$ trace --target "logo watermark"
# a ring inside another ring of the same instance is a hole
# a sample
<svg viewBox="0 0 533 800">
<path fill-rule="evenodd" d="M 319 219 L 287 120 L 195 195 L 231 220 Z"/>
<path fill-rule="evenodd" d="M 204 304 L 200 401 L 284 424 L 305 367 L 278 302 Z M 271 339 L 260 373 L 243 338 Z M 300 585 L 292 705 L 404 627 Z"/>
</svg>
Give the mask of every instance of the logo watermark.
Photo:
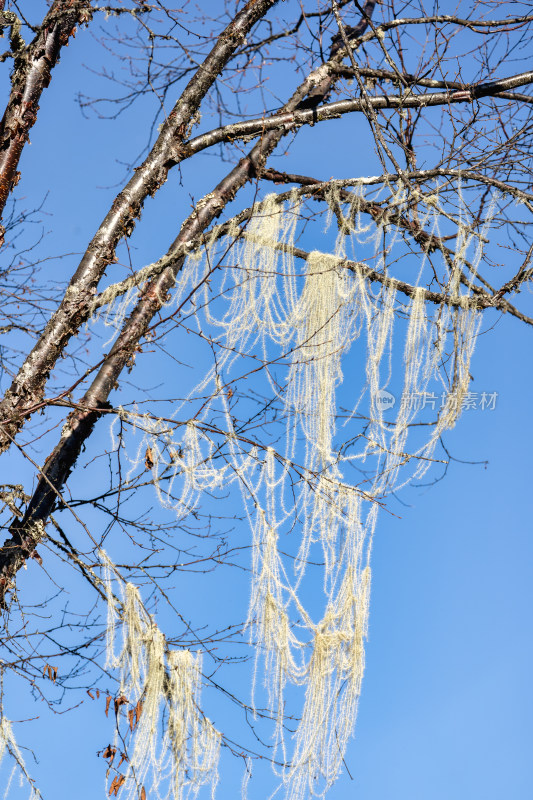
<svg viewBox="0 0 533 800">
<path fill-rule="evenodd" d="M 413 410 L 419 411 L 424 409 L 437 410 L 443 409 L 449 403 L 455 400 L 453 393 L 445 392 L 438 394 L 431 392 L 404 392 L 398 397 L 383 388 L 375 396 L 376 407 L 382 413 L 393 408 L 399 399 L 400 408 L 407 406 Z M 495 410 L 499 395 L 498 392 L 466 392 L 461 401 L 461 411 L 475 410 L 488 411 Z"/>
<path fill-rule="evenodd" d="M 381 413 L 395 406 L 396 400 L 394 395 L 386 390 L 380 390 L 376 395 L 375 400 L 376 406 Z"/>
</svg>

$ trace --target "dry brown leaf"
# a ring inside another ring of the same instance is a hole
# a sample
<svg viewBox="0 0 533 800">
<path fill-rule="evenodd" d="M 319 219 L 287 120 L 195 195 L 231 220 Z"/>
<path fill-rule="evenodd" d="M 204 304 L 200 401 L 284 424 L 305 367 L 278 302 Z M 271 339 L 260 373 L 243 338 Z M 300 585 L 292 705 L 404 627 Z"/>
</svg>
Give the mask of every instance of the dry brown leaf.
<svg viewBox="0 0 533 800">
<path fill-rule="evenodd" d="M 43 676 L 44 678 L 47 673 L 49 679 L 54 683 L 55 683 L 57 676 L 58 668 L 56 667 L 52 667 L 48 664 L 45 664 L 44 668 L 43 669 Z"/>
<path fill-rule="evenodd" d="M 109 765 L 107 766 L 111 766 L 113 762 L 114 758 L 116 754 L 116 749 L 113 745 L 108 745 L 105 749 L 102 754 L 103 759 L 109 759 Z"/>
<path fill-rule="evenodd" d="M 120 708 L 123 704 L 127 704 L 128 702 L 127 698 L 123 695 L 122 695 L 114 699 L 114 705 L 115 715 L 119 715 L 118 714 Z"/>
<path fill-rule="evenodd" d="M 147 447 L 145 454 L 145 465 L 146 469 L 152 469 L 154 465 L 153 456 L 153 451 L 151 447 Z"/>
<path fill-rule="evenodd" d="M 114 778 L 109 790 L 110 797 L 113 793 L 117 797 L 119 790 L 125 781 L 125 775 L 119 775 Z"/>
</svg>

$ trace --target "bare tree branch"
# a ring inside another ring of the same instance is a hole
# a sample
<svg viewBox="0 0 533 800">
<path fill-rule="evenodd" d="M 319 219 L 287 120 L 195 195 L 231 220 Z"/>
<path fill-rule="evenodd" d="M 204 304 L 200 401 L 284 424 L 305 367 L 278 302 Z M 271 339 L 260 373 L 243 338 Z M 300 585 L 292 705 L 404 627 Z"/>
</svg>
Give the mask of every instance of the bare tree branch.
<svg viewBox="0 0 533 800">
<path fill-rule="evenodd" d="M 98 283 L 106 268 L 115 258 L 115 248 L 122 238 L 131 234 L 146 197 L 155 193 L 167 179 L 169 152 L 175 147 L 175 142 L 184 139 L 188 128 L 202 100 L 235 50 L 241 43 L 252 26 L 271 9 L 278 0 L 250 0 L 219 37 L 217 42 L 182 94 L 164 123 L 158 138 L 149 155 L 114 201 L 87 249 L 70 282 L 62 302 L 16 376 L 0 404 L 0 416 L 13 420 L 0 435 L 0 452 L 9 447 L 11 439 L 23 425 L 24 415 L 18 416 L 22 408 L 35 405 L 42 396 L 48 375 L 70 339 L 84 322 Z"/>
<path fill-rule="evenodd" d="M 11 92 L 0 125 L 0 220 L 9 194 L 18 181 L 17 167 L 25 144 L 28 140 L 30 131 L 36 120 L 42 92 L 49 84 L 52 70 L 57 63 L 62 47 L 66 45 L 77 25 L 88 20 L 91 14 L 91 0 L 55 0 L 44 19 L 34 40 L 27 47 L 19 34 L 11 38 L 12 49 L 15 62 Z M 13 12 L 4 12 L 0 25 L 12 24 L 12 32 L 20 29 L 20 21 Z M 0 230 L 0 246 L 3 240 L 3 234 Z"/>
<path fill-rule="evenodd" d="M 70 415 L 63 429 L 60 441 L 43 468 L 43 475 L 21 522 L 15 521 L 11 534 L 0 552 L 0 603 L 11 586 L 16 573 L 44 535 L 44 525 L 78 457 L 84 442 L 90 435 L 97 420 L 108 405 L 108 398 L 141 338 L 145 333 L 152 319 L 162 306 L 184 261 L 183 257 L 165 269 L 152 281 L 118 337 L 103 365 L 79 404 L 81 408 Z M 235 196 L 240 188 L 259 174 L 268 156 L 275 148 L 285 131 L 276 129 L 268 132 L 246 157 L 242 159 L 236 166 L 199 205 L 182 227 L 179 235 L 167 253 L 170 258 L 177 249 L 203 231 Z M 309 95 L 318 105 L 320 98 L 317 86 L 325 96 L 337 78 L 328 64 L 320 67 L 301 84 L 286 105 L 286 109 L 297 108 Z M 360 38 L 375 7 L 375 0 L 368 0 L 364 8 L 365 15 L 351 36 Z M 7 433 L 15 423 L 9 421 L 2 426 Z M 341 49 L 332 57 L 337 60 L 343 55 Z M 6 413 L 5 406 L 0 405 L 0 413 Z"/>
</svg>

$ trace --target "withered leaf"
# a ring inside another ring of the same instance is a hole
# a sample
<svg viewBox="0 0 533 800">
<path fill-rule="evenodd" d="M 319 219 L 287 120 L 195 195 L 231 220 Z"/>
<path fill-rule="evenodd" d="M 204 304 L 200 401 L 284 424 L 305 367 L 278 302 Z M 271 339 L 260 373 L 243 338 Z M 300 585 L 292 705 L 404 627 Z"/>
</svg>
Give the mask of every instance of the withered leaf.
<svg viewBox="0 0 533 800">
<path fill-rule="evenodd" d="M 45 664 L 44 668 L 43 669 L 43 676 L 44 678 L 47 673 L 49 679 L 54 683 L 55 683 L 57 676 L 58 668 L 56 667 L 52 667 L 48 664 Z"/>
<path fill-rule="evenodd" d="M 114 699 L 114 705 L 115 715 L 119 715 L 118 714 L 120 708 L 123 704 L 127 704 L 128 702 L 127 698 L 123 695 L 122 695 Z"/>
<path fill-rule="evenodd" d="M 106 698 L 106 704 L 105 713 L 107 717 L 112 698 L 109 694 Z"/>
<path fill-rule="evenodd" d="M 125 780 L 125 775 L 119 775 L 114 778 L 110 787 L 109 792 L 109 796 L 113 795 L 117 796 L 120 788 L 123 784 Z"/>
<path fill-rule="evenodd" d="M 110 767 L 112 763 L 116 754 L 116 749 L 113 745 L 108 745 L 105 749 L 102 754 L 103 759 L 109 759 L 109 765 Z"/>
<path fill-rule="evenodd" d="M 142 711 L 143 705 L 141 700 L 139 700 L 136 705 L 134 709 L 128 710 L 128 715 L 130 730 L 133 731 L 136 727 L 139 721 Z"/>
<path fill-rule="evenodd" d="M 153 451 L 151 447 L 147 447 L 145 454 L 145 465 L 146 469 L 152 469 L 154 465 L 153 456 Z"/>
</svg>

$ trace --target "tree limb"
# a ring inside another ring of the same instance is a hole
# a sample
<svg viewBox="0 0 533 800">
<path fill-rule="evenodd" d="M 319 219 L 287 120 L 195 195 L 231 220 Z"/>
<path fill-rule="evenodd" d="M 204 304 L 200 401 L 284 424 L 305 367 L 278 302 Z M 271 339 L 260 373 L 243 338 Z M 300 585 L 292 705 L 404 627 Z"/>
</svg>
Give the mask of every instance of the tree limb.
<svg viewBox="0 0 533 800">
<path fill-rule="evenodd" d="M 109 406 L 108 397 L 155 314 L 160 310 L 184 262 L 183 255 L 152 280 L 116 340 L 108 356 L 76 409 L 68 417 L 57 445 L 46 461 L 39 482 L 22 520 L 15 520 L 10 530 L 11 535 L 0 551 L 0 604 L 4 602 L 6 592 L 11 589 L 17 572 L 45 534 L 45 524 L 52 510 L 57 497 L 75 464 L 84 443 L 91 433 L 97 420 Z M 205 230 L 235 196 L 238 190 L 260 173 L 266 160 L 284 134 L 283 130 L 275 129 L 267 132 L 249 154 L 243 158 L 206 198 L 198 203 L 193 213 L 183 224 L 179 234 L 167 253 L 170 258 L 180 247 Z M 331 89 L 337 79 L 328 62 L 312 72 L 295 91 L 285 107 L 288 112 L 297 108 L 310 97 L 318 104 Z M 353 30 L 353 36 L 357 37 L 363 32 L 374 9 L 376 0 L 368 0 L 365 6 L 363 19 Z M 334 59 L 338 62 L 343 56 L 342 50 L 335 53 Z M 19 421 L 15 420 L 4 424 L 5 429 Z"/>
<path fill-rule="evenodd" d="M 55 0 L 43 21 L 33 41 L 27 47 L 19 33 L 20 21 L 13 12 L 2 12 L 1 25 L 12 24 L 11 43 L 15 64 L 10 95 L 0 125 L 0 219 L 3 213 L 8 196 L 18 181 L 19 175 L 17 168 L 24 146 L 29 138 L 29 133 L 36 120 L 41 96 L 51 79 L 51 71 L 57 63 L 62 48 L 67 42 L 79 23 L 87 20 L 91 4 L 90 0 Z M 0 246 L 3 241 L 4 230 L 0 229 Z"/>
<path fill-rule="evenodd" d="M 185 139 L 188 128 L 204 97 L 233 53 L 243 40 L 250 29 L 278 0 L 250 0 L 221 34 L 211 51 L 192 78 L 163 124 L 159 137 L 148 156 L 115 200 L 89 245 L 71 280 L 60 305 L 48 323 L 42 335 L 18 372 L 0 404 L 0 418 L 10 418 L 10 422 L 5 430 L 0 430 L 0 453 L 8 448 L 12 439 L 23 425 L 24 417 L 19 416 L 21 409 L 38 403 L 42 397 L 48 375 L 70 339 L 85 321 L 99 281 L 108 265 L 115 260 L 115 248 L 122 238 L 131 234 L 146 197 L 155 193 L 167 178 L 169 153 L 176 141 Z"/>
</svg>

